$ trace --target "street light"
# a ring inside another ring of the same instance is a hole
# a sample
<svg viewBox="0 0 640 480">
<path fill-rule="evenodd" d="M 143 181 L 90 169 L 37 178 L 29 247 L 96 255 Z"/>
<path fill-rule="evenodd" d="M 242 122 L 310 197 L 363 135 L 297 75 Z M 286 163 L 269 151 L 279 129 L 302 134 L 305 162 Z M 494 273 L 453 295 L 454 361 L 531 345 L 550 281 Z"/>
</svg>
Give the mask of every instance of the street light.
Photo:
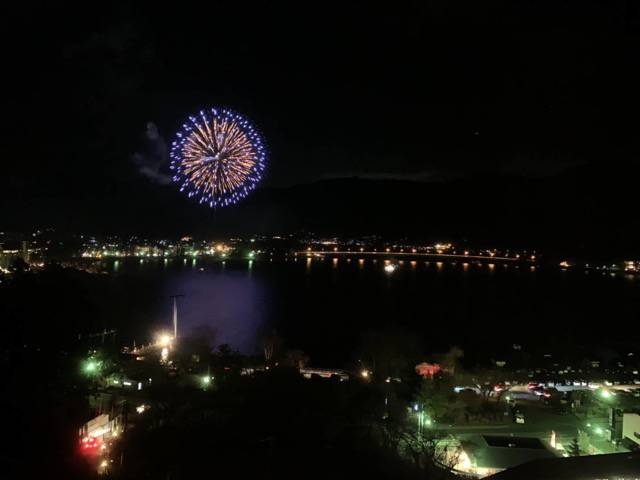
<svg viewBox="0 0 640 480">
<path fill-rule="evenodd" d="M 606 389 L 604 389 L 600 391 L 600 396 L 604 399 L 610 399 L 614 394 L 610 391 Z"/>
<path fill-rule="evenodd" d="M 101 362 L 92 359 L 88 359 L 90 360 L 85 361 L 83 368 L 84 372 L 89 375 L 92 375 L 98 372 L 100 368 Z"/>
<path fill-rule="evenodd" d="M 417 415 L 418 425 L 418 430 L 419 434 L 422 434 L 422 430 L 426 427 L 430 427 L 432 425 L 432 421 L 430 417 L 422 410 L 420 411 L 419 411 Z"/>
<path fill-rule="evenodd" d="M 206 375 L 201 378 L 201 380 L 203 388 L 207 388 L 210 384 L 213 378 L 210 375 Z"/>
<path fill-rule="evenodd" d="M 160 347 L 169 347 L 173 338 L 172 337 L 172 336 L 167 333 L 160 333 L 157 338 L 157 342 Z"/>
</svg>

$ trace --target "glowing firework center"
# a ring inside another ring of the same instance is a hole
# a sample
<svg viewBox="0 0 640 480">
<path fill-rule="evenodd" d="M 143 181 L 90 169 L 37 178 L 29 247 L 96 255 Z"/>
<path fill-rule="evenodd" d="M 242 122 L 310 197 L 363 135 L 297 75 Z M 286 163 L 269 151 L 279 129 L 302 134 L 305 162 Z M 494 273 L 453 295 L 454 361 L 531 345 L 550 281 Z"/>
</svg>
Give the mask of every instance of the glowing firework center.
<svg viewBox="0 0 640 480">
<path fill-rule="evenodd" d="M 186 191 L 189 197 L 195 197 L 201 203 L 206 203 L 213 207 L 221 207 L 234 204 L 245 197 L 260 182 L 265 166 L 265 153 L 262 140 L 249 121 L 239 114 L 223 109 L 212 109 L 208 111 L 200 111 L 198 116 L 191 116 L 176 136 L 171 148 L 171 168 L 174 172 L 173 180 L 180 185 L 180 191 Z"/>
</svg>

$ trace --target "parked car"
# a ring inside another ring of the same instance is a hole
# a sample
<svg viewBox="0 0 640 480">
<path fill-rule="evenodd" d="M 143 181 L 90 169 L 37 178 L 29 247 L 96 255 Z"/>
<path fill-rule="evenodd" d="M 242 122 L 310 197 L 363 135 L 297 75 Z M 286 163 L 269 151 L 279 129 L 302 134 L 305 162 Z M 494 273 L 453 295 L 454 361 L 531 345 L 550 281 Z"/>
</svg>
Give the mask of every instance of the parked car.
<svg viewBox="0 0 640 480">
<path fill-rule="evenodd" d="M 531 392 L 538 396 L 543 396 L 545 391 L 545 387 L 540 385 L 537 386 L 529 390 L 531 391 Z"/>
</svg>

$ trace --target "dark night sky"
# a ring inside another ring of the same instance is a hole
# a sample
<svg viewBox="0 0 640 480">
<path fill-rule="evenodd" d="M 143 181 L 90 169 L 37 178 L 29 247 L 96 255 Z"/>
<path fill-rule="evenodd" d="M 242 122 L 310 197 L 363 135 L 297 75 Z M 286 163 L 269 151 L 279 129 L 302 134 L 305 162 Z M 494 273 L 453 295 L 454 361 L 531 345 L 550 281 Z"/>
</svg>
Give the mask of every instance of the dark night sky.
<svg viewBox="0 0 640 480">
<path fill-rule="evenodd" d="M 163 141 L 170 138 L 184 116 L 208 104 L 229 106 L 254 119 L 268 141 L 270 162 L 264 188 L 283 187 L 341 177 L 448 182 L 486 176 L 553 177 L 586 167 L 591 177 L 605 176 L 621 183 L 638 168 L 638 115 L 640 104 L 640 12 L 634 2 L 584 0 L 543 2 L 415 1 L 407 2 L 209 2 L 191 5 L 156 2 L 127 4 L 28 5 L 7 7 L 2 36 L 5 91 L 3 114 L 3 191 L 0 195 L 9 228 L 36 222 L 56 223 L 77 216 L 76 226 L 97 215 L 111 223 L 123 210 L 149 212 L 149 205 L 175 203 L 190 208 L 171 188 L 153 183 L 138 171 L 141 162 L 162 173 L 164 157 Z M 150 121 L 160 136 L 150 143 L 144 138 Z"/>
</svg>

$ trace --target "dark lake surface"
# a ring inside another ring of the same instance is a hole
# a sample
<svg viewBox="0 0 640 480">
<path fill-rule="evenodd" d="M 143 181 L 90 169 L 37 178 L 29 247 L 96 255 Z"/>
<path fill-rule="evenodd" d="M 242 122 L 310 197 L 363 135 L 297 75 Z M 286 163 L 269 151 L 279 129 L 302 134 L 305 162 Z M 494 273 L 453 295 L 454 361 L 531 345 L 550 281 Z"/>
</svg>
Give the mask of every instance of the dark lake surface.
<svg viewBox="0 0 640 480">
<path fill-rule="evenodd" d="M 216 343 L 227 343 L 244 352 L 258 351 L 258 333 L 274 327 L 284 340 L 286 347 L 303 349 L 315 365 L 334 365 L 350 360 L 363 332 L 394 326 L 409 330 L 431 351 L 441 351 L 453 345 L 462 346 L 468 359 L 490 357 L 512 348 L 514 343 L 536 350 L 560 350 L 569 343 L 587 344 L 588 348 L 605 346 L 624 348 L 637 344 L 640 319 L 640 277 L 580 270 L 564 271 L 553 267 L 516 265 L 404 260 L 393 273 L 385 273 L 383 259 L 331 258 L 298 259 L 219 262 L 203 259 L 138 260 L 128 259 L 104 264 L 115 287 L 109 300 L 119 312 L 119 322 L 130 337 L 142 341 L 154 331 L 171 328 L 171 294 L 183 294 L 179 301 L 180 333 L 186 335 L 196 331 L 215 331 Z"/>
</svg>

